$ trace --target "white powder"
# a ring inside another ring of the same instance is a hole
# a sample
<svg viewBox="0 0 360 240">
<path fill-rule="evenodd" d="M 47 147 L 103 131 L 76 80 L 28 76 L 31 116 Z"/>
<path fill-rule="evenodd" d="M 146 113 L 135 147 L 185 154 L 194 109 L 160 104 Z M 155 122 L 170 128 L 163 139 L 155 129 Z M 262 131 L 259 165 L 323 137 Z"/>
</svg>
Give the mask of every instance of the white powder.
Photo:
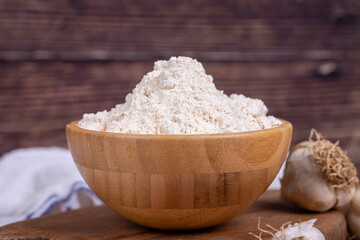
<svg viewBox="0 0 360 240">
<path fill-rule="evenodd" d="M 146 74 L 133 91 L 126 96 L 125 103 L 119 104 L 109 112 L 105 111 L 94 114 L 84 114 L 83 119 L 78 123 L 80 127 L 91 130 L 121 133 L 150 134 L 203 134 L 216 133 L 239 132 L 266 129 L 281 125 L 281 121 L 271 116 L 266 116 L 268 110 L 261 100 L 248 98 L 243 95 L 233 94 L 229 96 L 216 89 L 211 75 L 207 75 L 201 63 L 194 59 L 187 57 L 173 57 L 168 61 L 159 61 L 155 62 L 153 71 Z"/>
</svg>

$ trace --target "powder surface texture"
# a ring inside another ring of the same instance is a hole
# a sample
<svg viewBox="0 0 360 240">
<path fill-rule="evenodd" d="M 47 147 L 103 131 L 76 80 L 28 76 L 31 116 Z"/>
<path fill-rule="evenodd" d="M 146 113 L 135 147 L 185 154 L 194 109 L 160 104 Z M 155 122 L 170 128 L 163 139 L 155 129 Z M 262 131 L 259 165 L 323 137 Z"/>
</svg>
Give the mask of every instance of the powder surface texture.
<svg viewBox="0 0 360 240">
<path fill-rule="evenodd" d="M 216 89 L 212 76 L 207 74 L 201 63 L 194 59 L 187 57 L 173 57 L 166 61 L 155 61 L 154 70 L 146 74 L 131 93 L 126 96 L 125 103 L 117 105 L 108 112 L 104 111 L 96 113 L 84 114 L 83 119 L 77 124 L 82 128 L 98 131 L 139 134 L 207 134 L 251 131 L 272 128 L 281 125 L 281 121 L 272 116 L 266 116 L 268 109 L 261 100 L 248 98 L 243 95 L 233 94 L 229 96 Z"/>
</svg>

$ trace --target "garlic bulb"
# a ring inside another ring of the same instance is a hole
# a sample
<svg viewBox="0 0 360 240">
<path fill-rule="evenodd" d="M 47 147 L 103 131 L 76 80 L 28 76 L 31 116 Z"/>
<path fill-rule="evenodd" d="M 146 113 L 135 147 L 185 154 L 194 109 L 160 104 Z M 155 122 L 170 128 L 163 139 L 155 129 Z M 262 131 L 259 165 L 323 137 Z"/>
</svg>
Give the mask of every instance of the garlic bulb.
<svg viewBox="0 0 360 240">
<path fill-rule="evenodd" d="M 276 232 L 272 240 L 292 240 L 296 239 L 311 240 L 325 240 L 325 238 L 323 234 L 320 230 L 313 226 L 317 219 L 314 219 L 303 222 L 294 224 L 295 225 L 290 225 L 285 228 L 282 228 L 280 231 Z"/>
<path fill-rule="evenodd" d="M 358 235 L 359 238 L 360 236 L 360 187 L 358 187 L 355 193 L 351 202 L 350 201 L 350 206 L 347 215 L 347 219 L 350 232 L 354 235 Z"/>
<path fill-rule="evenodd" d="M 260 228 L 260 220 L 259 218 L 258 227 L 258 231 L 259 229 L 261 234 L 257 235 L 253 233 L 248 233 L 253 236 L 259 240 L 263 240 L 262 235 L 263 233 L 273 236 L 272 240 L 299 240 L 297 239 L 306 240 L 325 240 L 325 236 L 323 234 L 320 230 L 313 226 L 317 219 L 314 219 L 298 223 L 296 223 L 293 225 L 286 223 L 281 226 L 280 231 L 274 228 L 267 224 L 266 226 L 274 232 Z"/>
<path fill-rule="evenodd" d="M 313 129 L 310 134 L 309 141 L 302 142 L 296 146 L 291 152 L 287 161 L 284 173 L 284 177 L 281 181 L 281 195 L 283 199 L 296 204 L 303 208 L 314 211 L 323 212 L 334 208 L 345 211 L 352 197 L 359 182 L 357 175 L 357 170 L 350 160 L 338 145 L 338 142 L 334 144 L 324 138 Z M 316 138 L 313 140 L 314 134 Z"/>
</svg>

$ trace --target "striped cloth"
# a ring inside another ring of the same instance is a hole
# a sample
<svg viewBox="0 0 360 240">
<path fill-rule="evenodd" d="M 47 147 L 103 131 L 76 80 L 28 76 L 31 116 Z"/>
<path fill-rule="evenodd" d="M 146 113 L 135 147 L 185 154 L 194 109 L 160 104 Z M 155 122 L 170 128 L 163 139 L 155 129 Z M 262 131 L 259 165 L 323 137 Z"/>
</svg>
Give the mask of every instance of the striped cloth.
<svg viewBox="0 0 360 240">
<path fill-rule="evenodd" d="M 0 226 L 14 222 L 42 216 L 49 214 L 102 204 L 102 203 L 88 187 L 78 172 L 70 154 L 68 150 L 56 147 L 50 147 L 46 148 L 40 148 L 18 149 L 5 154 L 0 160 Z"/>
</svg>

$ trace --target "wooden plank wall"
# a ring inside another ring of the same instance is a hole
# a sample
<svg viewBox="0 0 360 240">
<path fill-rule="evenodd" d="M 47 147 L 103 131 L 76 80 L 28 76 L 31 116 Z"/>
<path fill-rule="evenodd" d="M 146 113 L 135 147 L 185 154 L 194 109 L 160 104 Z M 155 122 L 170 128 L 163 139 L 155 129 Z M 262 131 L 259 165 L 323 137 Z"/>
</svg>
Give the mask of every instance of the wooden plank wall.
<svg viewBox="0 0 360 240">
<path fill-rule="evenodd" d="M 251 97 L 263 99 L 273 115 L 291 121 L 294 126 L 294 143 L 307 138 L 311 127 L 318 128 L 327 138 L 339 141 L 360 168 L 360 27 L 359 23 L 360 0 L 248 0 L 244 1 L 232 0 L 196 0 L 192 1 L 156 0 L 151 1 L 79 0 L 60 1 L 56 0 L 0 0 L 0 155 L 12 149 L 22 147 L 59 145 L 66 146 L 64 127 L 67 122 L 81 118 L 82 113 L 108 109 L 123 101 L 127 93 L 131 91 L 144 74 L 151 70 L 154 60 L 167 59 L 171 56 L 184 55 L 194 57 L 203 62 L 208 73 L 213 74 L 218 89 L 224 89 L 226 93 L 242 93 Z"/>
</svg>

